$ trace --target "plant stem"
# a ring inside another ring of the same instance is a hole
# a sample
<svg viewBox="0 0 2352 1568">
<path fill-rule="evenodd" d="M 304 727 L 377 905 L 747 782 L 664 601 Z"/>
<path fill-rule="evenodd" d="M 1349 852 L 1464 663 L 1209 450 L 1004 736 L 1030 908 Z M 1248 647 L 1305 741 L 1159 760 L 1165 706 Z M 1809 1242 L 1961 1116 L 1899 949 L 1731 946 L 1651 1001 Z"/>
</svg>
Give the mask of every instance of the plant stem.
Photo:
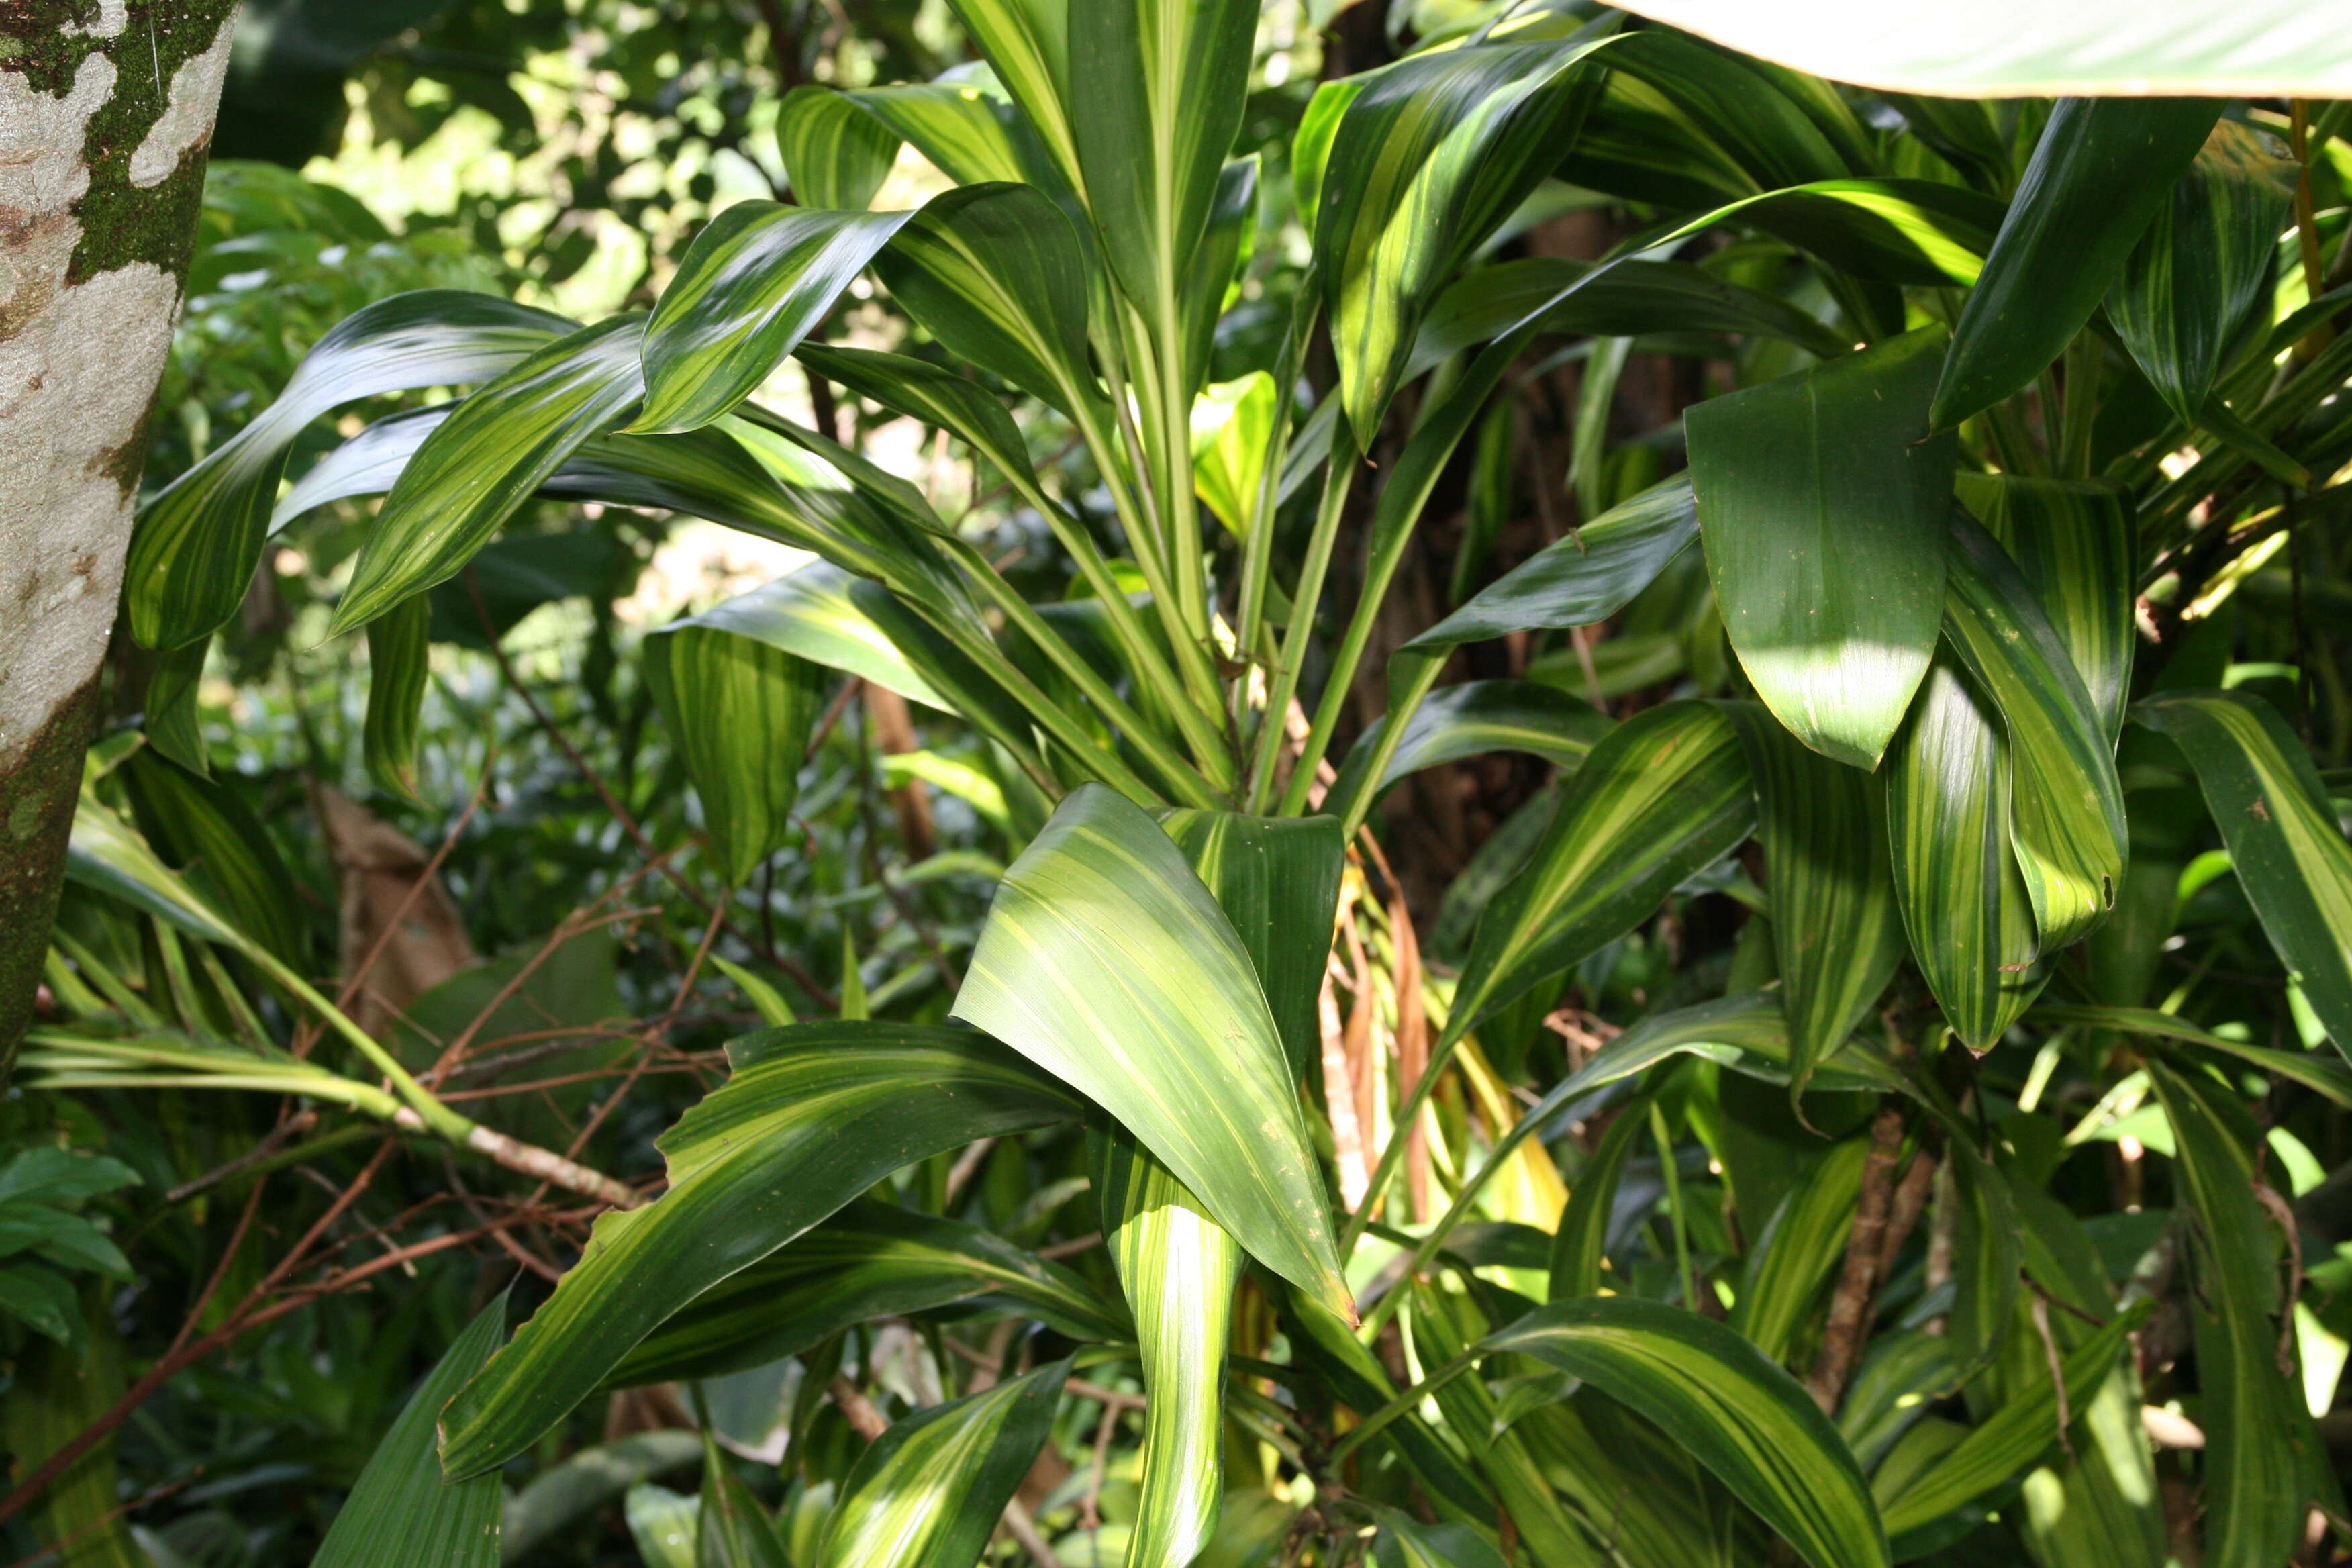
<svg viewBox="0 0 2352 1568">
<path fill-rule="evenodd" d="M 1655 1100 L 1652 1100 L 1648 1110 L 1651 1131 L 1657 1149 L 1685 1307 L 1694 1312 L 1699 1309 L 1683 1207 L 1679 1170 L 1664 1114 Z"/>
<path fill-rule="evenodd" d="M 1283 718 L 1295 696 L 1323 585 L 1352 481 L 1355 450 L 1343 421 L 1334 435 L 1322 495 L 1293 599 L 1292 615 L 1261 719 L 1245 809 L 1252 815 L 1263 815 L 1272 790 L 1276 764 L 1284 735 Z M 1312 781 L 1315 758 L 1301 757 L 1299 775 Z"/>
</svg>

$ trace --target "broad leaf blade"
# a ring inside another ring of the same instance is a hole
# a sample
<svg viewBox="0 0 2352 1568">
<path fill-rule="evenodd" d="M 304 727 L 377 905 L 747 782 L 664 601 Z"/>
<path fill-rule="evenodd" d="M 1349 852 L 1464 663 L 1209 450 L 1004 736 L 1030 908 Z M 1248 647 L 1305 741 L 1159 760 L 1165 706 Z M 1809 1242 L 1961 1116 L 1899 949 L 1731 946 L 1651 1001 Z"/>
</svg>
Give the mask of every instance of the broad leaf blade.
<svg viewBox="0 0 2352 1568">
<path fill-rule="evenodd" d="M 1520 630 L 1554 629 L 1595 624 L 1619 612 L 1699 534 L 1698 512 L 1688 479 L 1677 476 L 1634 496 L 1527 560 L 1406 647 L 1432 652 Z"/>
<path fill-rule="evenodd" d="M 1066 798 L 1052 821 L 1004 875 L 953 1014 L 988 1030 L 1094 1099 L 1138 1137 L 1261 1262 L 1345 1314 L 1350 1299 L 1339 1273 L 1326 1198 L 1288 1060 L 1248 952 L 1183 855 L 1146 813 L 1106 787 L 1088 784 Z"/>
<path fill-rule="evenodd" d="M 1466 682 L 1439 689 L 1415 708 L 1377 782 L 1368 776 L 1371 758 L 1381 751 L 1387 718 L 1376 721 L 1353 745 L 1326 801 L 1325 809 L 1342 818 L 1349 816 L 1360 795 L 1368 790 L 1374 800 L 1408 774 L 1449 762 L 1496 752 L 1522 752 L 1573 770 L 1615 724 L 1586 701 L 1536 680 L 1499 679 Z"/>
<path fill-rule="evenodd" d="M 796 204 L 806 208 L 865 212 L 891 170 L 901 139 L 845 95 L 825 86 L 805 85 L 787 90 L 779 103 L 776 124 L 777 147 Z"/>
<path fill-rule="evenodd" d="M 2075 667 L 2110 743 L 2121 731 L 2137 638 L 2133 623 L 2137 542 L 2126 496 L 2111 484 L 2008 475 L 1960 474 L 1954 493 L 2012 560 Z"/>
<path fill-rule="evenodd" d="M 691 624 L 764 644 L 809 662 L 848 673 L 942 711 L 953 711 L 952 703 L 929 682 L 890 636 L 859 604 L 855 590 L 859 580 L 829 563 L 811 563 L 705 612 Z"/>
</svg>

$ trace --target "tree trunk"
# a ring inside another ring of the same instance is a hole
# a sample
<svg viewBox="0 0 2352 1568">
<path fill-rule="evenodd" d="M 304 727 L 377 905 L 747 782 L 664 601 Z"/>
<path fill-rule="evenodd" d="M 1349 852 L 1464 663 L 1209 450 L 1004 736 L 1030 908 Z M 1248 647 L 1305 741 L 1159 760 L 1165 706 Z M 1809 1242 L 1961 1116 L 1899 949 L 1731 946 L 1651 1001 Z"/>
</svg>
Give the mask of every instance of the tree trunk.
<svg viewBox="0 0 2352 1568">
<path fill-rule="evenodd" d="M 102 658 L 112 629 L 152 403 L 167 354 L 200 209 L 206 153 L 231 47 L 236 0 L 0 0 L 0 1078 L 30 1016 L 56 901 Z"/>
</svg>

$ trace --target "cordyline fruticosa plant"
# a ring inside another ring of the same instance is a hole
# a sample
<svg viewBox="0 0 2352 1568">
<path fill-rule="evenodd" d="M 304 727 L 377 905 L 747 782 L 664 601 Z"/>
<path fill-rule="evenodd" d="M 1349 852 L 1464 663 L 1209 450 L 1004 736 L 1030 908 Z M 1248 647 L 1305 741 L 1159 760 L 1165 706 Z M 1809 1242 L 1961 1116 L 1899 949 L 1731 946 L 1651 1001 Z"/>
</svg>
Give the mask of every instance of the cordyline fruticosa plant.
<svg viewBox="0 0 2352 1568">
<path fill-rule="evenodd" d="M 2277 1568 L 2344 1510 L 2306 1404 L 2296 1238 L 2250 1095 L 2351 1106 L 2352 925 L 2352 855 L 2306 745 L 2270 704 L 2173 646 L 2297 531 L 2334 525 L 2352 336 L 2286 142 L 2332 136 L 2339 110 L 2210 96 L 1973 100 L 1848 88 L 1589 5 L 1522 5 L 1314 94 L 1283 173 L 1313 248 L 1272 376 L 1207 389 L 1211 350 L 1274 173 L 1234 161 L 1257 15 L 1234 0 L 955 0 L 985 68 L 929 84 L 792 92 L 778 126 L 797 205 L 745 201 L 712 220 L 650 311 L 583 325 L 476 294 L 416 292 L 362 310 L 321 341 L 278 403 L 149 508 L 131 555 L 129 626 L 163 658 L 149 732 L 163 748 L 209 635 L 235 612 L 272 525 L 327 499 L 388 491 L 334 621 L 371 639 L 370 770 L 404 789 L 425 675 L 425 591 L 457 574 L 532 495 L 676 510 L 807 549 L 821 562 L 646 638 L 645 658 L 724 869 L 740 877 L 782 844 L 827 667 L 958 714 L 1002 759 L 1007 798 L 1038 806 L 944 1026 L 842 1017 L 737 1040 L 730 1079 L 667 1134 L 667 1191 L 601 1220 L 584 1254 L 512 1338 L 488 1314 L 418 1395 L 329 1546 L 374 1563 L 493 1563 L 497 1472 L 597 1390 L 715 1375 L 819 1345 L 856 1322 L 973 1298 L 1039 1327 L 1034 1370 L 906 1416 L 875 1439 L 835 1501 L 824 1563 L 962 1568 L 986 1551 L 1076 1370 L 1139 1366 L 1147 1399 L 1129 1564 L 1173 1568 L 1214 1537 L 1227 1468 L 1246 1463 L 1298 1503 L 1282 1563 L 1880 1564 L 1962 1552 L 2156 1568 L 2189 1535 L 2211 1566 Z M 1679 433 L 1687 469 L 1622 497 L 1581 464 L 1584 523 L 1387 655 L 1388 716 L 1325 766 L 1415 527 L 1534 345 L 1589 340 L 1589 386 L 1639 338 L 1710 366 Z M 1347 1052 L 1318 1011 L 1351 840 L 1404 773 L 1499 747 L 1547 758 L 1564 781 L 1492 879 L 1426 1055 L 1362 1121 Z M 1448 1066 L 1552 1005 L 1571 973 L 1692 885 L 1735 889 L 1754 911 L 1733 967 L 1598 1047 L 1445 1173 L 1443 1211 L 1410 1226 L 1391 1184 Z M 758 401 L 786 359 L 867 404 L 950 433 L 1044 520 L 1078 583 L 1072 598 L 1034 605 L 908 481 Z M 864 1196 L 911 1162 L 1060 1124 L 1083 1126 L 1118 1296 L 979 1228 Z M 1735 700 L 1672 700 L 1622 719 L 1530 679 L 1437 684 L 1465 644 L 1604 622 L 1668 583 L 1736 654 Z M 614 1184 L 473 1128 L 352 1028 L 389 1089 L 307 1061 L 204 1043 L 48 1031 L 26 1061 L 50 1085 L 215 1082 L 338 1100 L 604 1197 Z M 2062 1067 L 2170 1156 L 2176 1220 L 2120 1292 L 2080 1222 L 2042 1188 L 2057 1154 L 2016 1129 Z M 2204 1028 L 2151 988 L 2192 858 L 2215 835 L 2286 977 L 2300 1047 Z M 1634 1164 L 1677 1189 L 1669 1121 L 1780 1195 L 1758 1235 L 1671 1204 L 1672 1268 L 1628 1264 Z M 1620 201 L 1642 226 L 1599 261 L 1487 260 L 1490 241 L 1558 182 Z M 202 937 L 258 954 L 93 803 L 76 835 L 78 867 Z M 1593 1130 L 1554 1228 L 1465 1224 L 1494 1176 L 1572 1119 Z M 2169 1522 L 2142 1412 L 2144 1369 L 2193 1351 L 2194 1458 Z M 458 384 L 470 395 L 373 426 L 277 497 L 289 443 L 318 416 L 362 396 Z M 931 359 L 820 342 L 812 335 L 868 276 L 941 351 Z M 769 1518 L 716 1469 L 702 1500 L 701 1562 L 784 1562 Z M 1007 400 L 1025 400 L 1091 460 L 1108 522 L 1043 479 Z M 1781 1087 L 1805 1147 L 1738 1151 L 1719 1100 L 1737 1079 Z M 868 209 L 907 145 L 954 186 L 911 212 Z M 1994 1093 L 1973 1063 L 2005 1039 L 2036 1053 L 2028 1088 Z"/>
</svg>

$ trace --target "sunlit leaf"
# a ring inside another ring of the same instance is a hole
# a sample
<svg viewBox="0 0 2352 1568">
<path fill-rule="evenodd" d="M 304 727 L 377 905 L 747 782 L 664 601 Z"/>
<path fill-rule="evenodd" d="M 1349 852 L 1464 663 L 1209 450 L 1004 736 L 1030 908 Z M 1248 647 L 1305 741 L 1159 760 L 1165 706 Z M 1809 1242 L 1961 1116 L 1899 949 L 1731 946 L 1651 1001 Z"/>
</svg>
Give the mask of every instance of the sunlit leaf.
<svg viewBox="0 0 2352 1568">
<path fill-rule="evenodd" d="M 778 102 L 776 142 L 796 203 L 806 208 L 865 211 L 889 174 L 900 139 L 845 95 L 826 86 L 804 85 L 789 89 Z"/>
</svg>

